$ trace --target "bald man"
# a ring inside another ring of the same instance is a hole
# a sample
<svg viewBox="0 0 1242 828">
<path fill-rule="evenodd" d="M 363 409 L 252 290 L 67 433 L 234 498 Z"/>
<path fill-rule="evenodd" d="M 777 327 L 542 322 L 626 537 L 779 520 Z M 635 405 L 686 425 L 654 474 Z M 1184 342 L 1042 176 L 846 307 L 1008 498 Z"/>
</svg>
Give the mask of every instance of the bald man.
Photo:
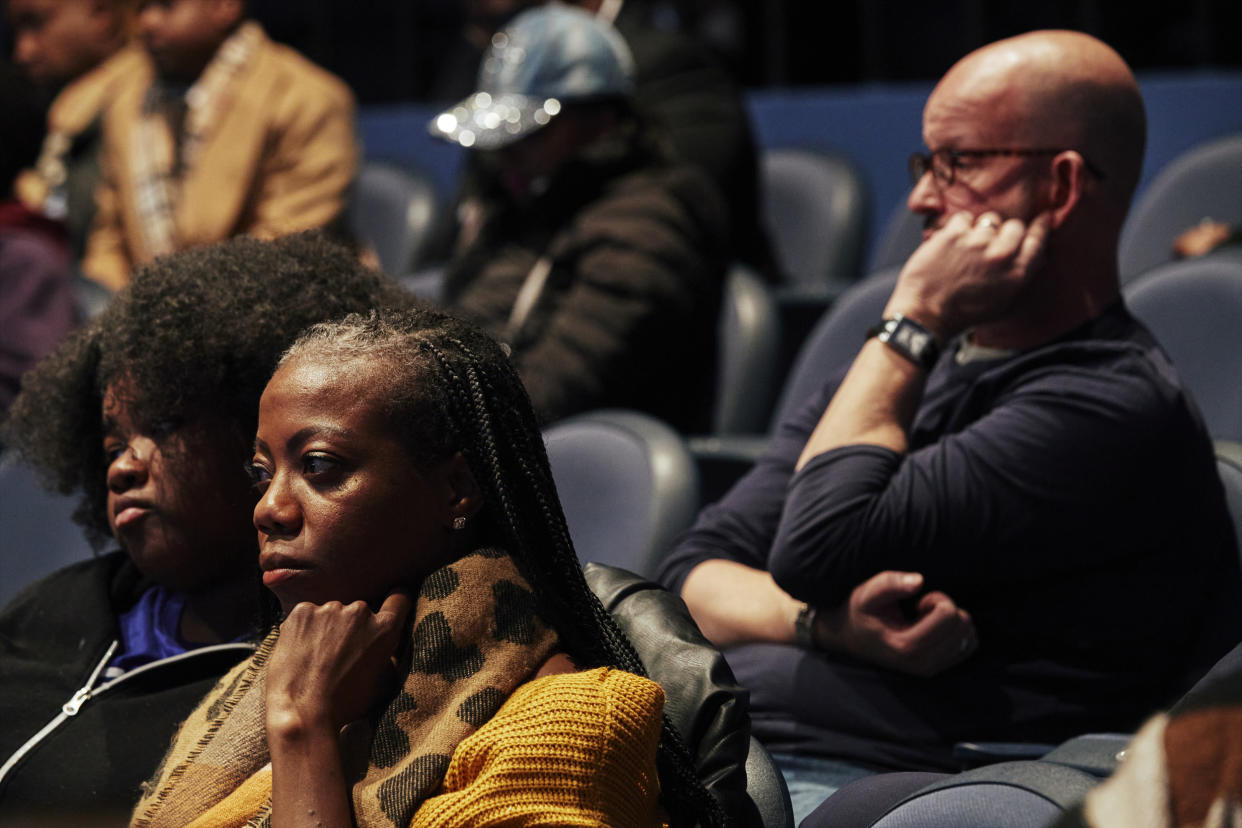
<svg viewBox="0 0 1242 828">
<path fill-rule="evenodd" d="M 754 730 L 786 773 L 799 817 L 843 782 L 881 770 L 953 770 L 958 741 L 1056 742 L 1088 730 L 1127 730 L 1179 692 L 1242 635 L 1238 558 L 1209 437 L 1169 358 L 1120 300 L 1115 248 L 1144 154 L 1144 110 L 1133 75 L 1118 54 L 1094 38 L 1071 32 L 1037 32 L 988 45 L 954 65 L 931 94 L 923 113 L 925 152 L 910 159 L 915 182 L 908 207 L 925 218 L 924 241 L 906 264 L 881 319 L 847 371 L 781 427 L 767 456 L 720 502 L 708 508 L 668 560 L 661 579 L 684 598 L 705 634 L 726 649 L 737 677 L 751 688 Z"/>
</svg>

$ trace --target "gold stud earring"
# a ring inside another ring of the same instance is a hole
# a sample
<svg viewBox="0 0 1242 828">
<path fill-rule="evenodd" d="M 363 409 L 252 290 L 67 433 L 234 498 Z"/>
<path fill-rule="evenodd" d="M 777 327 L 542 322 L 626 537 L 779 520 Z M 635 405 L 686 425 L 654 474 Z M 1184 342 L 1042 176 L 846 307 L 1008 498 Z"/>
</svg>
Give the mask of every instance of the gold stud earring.
<svg viewBox="0 0 1242 828">
<path fill-rule="evenodd" d="M 463 516 L 456 516 L 453 520 L 452 524 L 452 528 L 459 531 L 465 528 L 466 524 L 466 518 Z"/>
</svg>

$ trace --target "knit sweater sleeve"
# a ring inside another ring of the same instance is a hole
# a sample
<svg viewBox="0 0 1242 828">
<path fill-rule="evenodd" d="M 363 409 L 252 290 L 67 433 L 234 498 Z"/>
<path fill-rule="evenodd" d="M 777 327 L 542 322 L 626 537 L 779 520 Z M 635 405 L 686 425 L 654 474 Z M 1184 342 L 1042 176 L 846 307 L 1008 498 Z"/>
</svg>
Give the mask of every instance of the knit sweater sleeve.
<svg viewBox="0 0 1242 828">
<path fill-rule="evenodd" d="M 438 795 L 426 800 L 412 819 L 413 827 L 490 825 L 555 826 L 663 826 L 665 818 L 658 805 L 659 783 L 655 764 L 665 695 L 657 683 L 624 671 L 600 668 L 586 672 L 545 676 L 520 686 L 485 725 L 457 746 Z"/>
</svg>

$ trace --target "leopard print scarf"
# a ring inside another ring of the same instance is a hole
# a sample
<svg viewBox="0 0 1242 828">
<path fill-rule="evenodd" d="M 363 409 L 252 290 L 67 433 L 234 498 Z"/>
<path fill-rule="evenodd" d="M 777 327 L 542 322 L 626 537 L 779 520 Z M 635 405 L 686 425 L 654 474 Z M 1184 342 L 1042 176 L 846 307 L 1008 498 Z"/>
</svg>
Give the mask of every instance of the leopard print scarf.
<svg viewBox="0 0 1242 828">
<path fill-rule="evenodd" d="M 534 594 L 506 553 L 484 548 L 428 575 L 422 584 L 411 625 L 411 645 L 403 666 L 406 675 L 401 690 L 371 725 L 365 767 L 353 768 L 352 800 L 356 824 L 368 828 L 407 827 L 421 802 L 436 791 L 458 744 L 489 719 L 518 685 L 526 681 L 557 648 L 557 636 L 540 621 Z M 280 633 L 275 628 L 250 660 L 225 676 L 186 721 L 134 812 L 133 826 L 182 826 L 220 805 L 257 773 L 266 773 L 270 760 L 265 737 L 265 665 Z M 269 826 L 271 806 L 269 789 L 266 802 L 249 816 L 248 826 Z"/>
</svg>

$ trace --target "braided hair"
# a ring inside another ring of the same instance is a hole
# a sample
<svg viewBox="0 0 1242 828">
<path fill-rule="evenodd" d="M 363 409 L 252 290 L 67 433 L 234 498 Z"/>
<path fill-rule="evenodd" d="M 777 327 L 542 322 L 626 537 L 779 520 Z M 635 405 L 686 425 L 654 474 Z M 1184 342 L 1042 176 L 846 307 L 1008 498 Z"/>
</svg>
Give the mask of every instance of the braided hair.
<svg viewBox="0 0 1242 828">
<path fill-rule="evenodd" d="M 381 406 L 415 465 L 432 464 L 461 452 L 484 496 L 478 525 L 484 542 L 506 549 L 536 594 L 542 617 L 557 632 L 566 651 L 581 667 L 611 666 L 646 676 L 646 670 L 633 646 L 585 581 L 555 488 L 540 429 L 526 391 L 501 346 L 469 324 L 437 312 L 418 310 L 407 312 L 373 312 L 368 318 L 353 314 L 342 321 L 312 326 L 286 353 L 282 360 L 309 358 L 328 365 L 361 359 L 384 378 Z M 727 825 L 721 807 L 698 780 L 688 747 L 665 715 L 657 758 L 664 806 L 676 825 Z"/>
</svg>

